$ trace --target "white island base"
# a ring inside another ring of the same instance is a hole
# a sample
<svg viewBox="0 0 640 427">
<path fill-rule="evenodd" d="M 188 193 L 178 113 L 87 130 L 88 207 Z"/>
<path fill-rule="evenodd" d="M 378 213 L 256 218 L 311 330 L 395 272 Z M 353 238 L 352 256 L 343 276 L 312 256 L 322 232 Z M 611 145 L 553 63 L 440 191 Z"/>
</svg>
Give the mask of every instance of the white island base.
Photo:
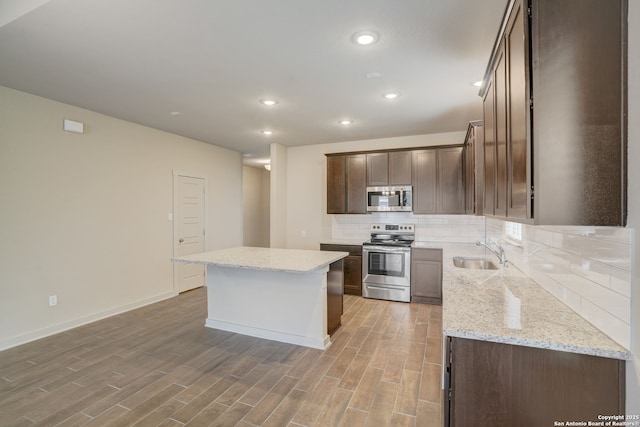
<svg viewBox="0 0 640 427">
<path fill-rule="evenodd" d="M 297 273 L 216 266 L 208 264 L 207 271 L 208 313 L 205 325 L 212 328 L 278 341 L 326 350 L 331 344 L 330 338 L 327 332 L 327 277 L 328 267 L 321 268 L 308 273 Z"/>
<path fill-rule="evenodd" d="M 238 247 L 173 258 L 174 262 L 203 264 L 207 266 L 208 316 L 205 323 L 207 327 L 324 350 L 331 345 L 330 334 L 339 327 L 343 306 L 343 260 L 349 252 L 340 252 L 248 247 Z"/>
</svg>

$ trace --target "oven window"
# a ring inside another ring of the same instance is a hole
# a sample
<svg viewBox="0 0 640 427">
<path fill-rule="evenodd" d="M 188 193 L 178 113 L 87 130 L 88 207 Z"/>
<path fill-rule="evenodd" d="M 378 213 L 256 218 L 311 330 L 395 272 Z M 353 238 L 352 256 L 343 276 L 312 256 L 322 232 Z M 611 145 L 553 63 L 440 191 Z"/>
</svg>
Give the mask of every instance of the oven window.
<svg viewBox="0 0 640 427">
<path fill-rule="evenodd" d="M 402 253 L 391 253 L 369 252 L 368 257 L 368 274 L 389 276 L 404 277 L 405 275 L 405 265 L 404 258 L 406 254 Z"/>
</svg>

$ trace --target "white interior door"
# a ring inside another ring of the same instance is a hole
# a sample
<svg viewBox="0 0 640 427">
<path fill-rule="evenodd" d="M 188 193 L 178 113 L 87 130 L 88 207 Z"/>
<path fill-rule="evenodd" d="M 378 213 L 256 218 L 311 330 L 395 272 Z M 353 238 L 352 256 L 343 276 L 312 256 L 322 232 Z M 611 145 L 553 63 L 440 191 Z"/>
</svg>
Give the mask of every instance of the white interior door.
<svg viewBox="0 0 640 427">
<path fill-rule="evenodd" d="M 174 256 L 182 256 L 204 252 L 205 248 L 205 179 L 197 177 L 179 175 L 174 175 L 175 200 L 174 205 Z M 205 285 L 205 266 L 197 264 L 174 263 L 174 285 L 177 292 L 182 292 Z"/>
</svg>

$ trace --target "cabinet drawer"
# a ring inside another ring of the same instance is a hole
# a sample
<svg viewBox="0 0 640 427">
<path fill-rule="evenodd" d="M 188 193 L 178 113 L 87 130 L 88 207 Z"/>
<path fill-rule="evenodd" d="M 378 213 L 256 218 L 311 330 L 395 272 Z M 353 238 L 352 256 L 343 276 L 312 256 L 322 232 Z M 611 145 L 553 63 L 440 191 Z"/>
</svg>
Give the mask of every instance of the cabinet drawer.
<svg viewBox="0 0 640 427">
<path fill-rule="evenodd" d="M 439 261 L 442 262 L 442 249 L 422 248 L 412 248 L 411 257 L 412 255 L 412 260 Z"/>
</svg>

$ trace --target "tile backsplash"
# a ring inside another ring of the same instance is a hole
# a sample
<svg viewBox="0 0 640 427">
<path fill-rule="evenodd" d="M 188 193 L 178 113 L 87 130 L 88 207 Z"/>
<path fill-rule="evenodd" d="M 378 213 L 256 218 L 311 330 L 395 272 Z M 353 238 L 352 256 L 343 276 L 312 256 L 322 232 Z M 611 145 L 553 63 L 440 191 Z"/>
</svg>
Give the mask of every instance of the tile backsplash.
<svg viewBox="0 0 640 427">
<path fill-rule="evenodd" d="M 508 260 L 538 283 L 545 289 L 620 344 L 626 348 L 630 348 L 630 324 L 631 264 L 633 235 L 632 230 L 618 227 L 542 226 L 522 225 L 522 240 L 518 242 L 510 237 L 507 232 L 509 222 L 486 218 L 486 237 L 501 244 L 505 249 Z"/>
<path fill-rule="evenodd" d="M 484 239 L 484 217 L 469 215 L 416 215 L 409 213 L 378 212 L 364 215 L 332 215 L 331 238 L 336 240 L 345 239 L 367 240 L 370 236 L 370 225 L 375 223 L 415 224 L 416 240 L 425 241 L 460 242 L 473 242 Z"/>
</svg>

